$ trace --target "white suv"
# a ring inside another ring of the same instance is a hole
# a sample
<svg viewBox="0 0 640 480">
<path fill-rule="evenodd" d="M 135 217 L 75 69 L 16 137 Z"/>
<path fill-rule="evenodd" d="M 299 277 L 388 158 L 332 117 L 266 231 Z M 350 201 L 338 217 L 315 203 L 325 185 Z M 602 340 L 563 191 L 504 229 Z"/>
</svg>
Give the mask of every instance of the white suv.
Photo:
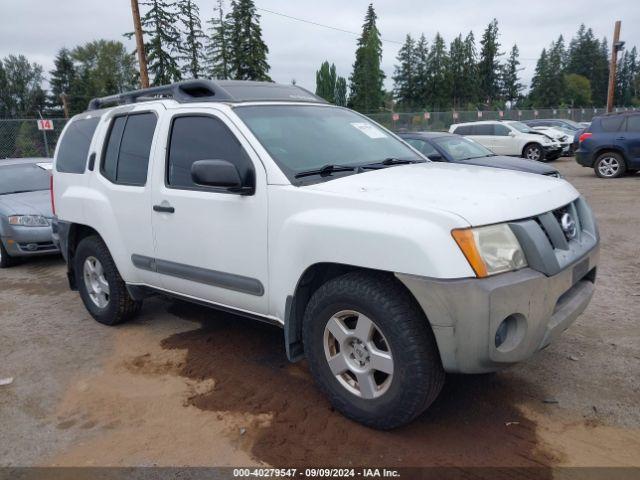
<svg viewBox="0 0 640 480">
<path fill-rule="evenodd" d="M 393 428 L 408 422 L 430 405 L 442 387 L 446 372 L 475 373 L 496 371 L 526 359 L 549 344 L 585 309 L 593 294 L 599 242 L 596 224 L 587 203 L 570 184 L 559 178 L 481 167 L 431 162 L 387 130 L 356 112 L 331 105 L 299 87 L 266 83 L 196 80 L 91 101 L 89 110 L 70 120 L 56 149 L 52 196 L 56 212 L 55 233 L 67 262 L 70 287 L 78 290 L 87 309 L 97 321 L 111 326 L 135 316 L 146 296 L 162 293 L 282 326 L 288 359 L 294 361 L 306 357 L 313 376 L 336 408 L 351 418 L 375 428 Z"/>
<path fill-rule="evenodd" d="M 520 156 L 531 160 L 548 161 L 557 159 L 562 154 L 562 146 L 553 139 L 542 132 L 537 131 L 518 121 L 481 121 L 477 122 L 452 124 L 449 132 L 467 136 L 493 151 L 496 155 Z"/>
</svg>

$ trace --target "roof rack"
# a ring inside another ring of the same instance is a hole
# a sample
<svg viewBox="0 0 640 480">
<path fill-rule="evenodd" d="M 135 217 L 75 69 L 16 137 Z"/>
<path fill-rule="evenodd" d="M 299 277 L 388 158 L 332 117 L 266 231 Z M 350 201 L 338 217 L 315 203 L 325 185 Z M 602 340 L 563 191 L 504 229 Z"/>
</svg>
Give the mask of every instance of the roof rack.
<svg viewBox="0 0 640 480">
<path fill-rule="evenodd" d="M 120 105 L 166 98 L 170 98 L 180 103 L 197 102 L 232 102 L 255 101 L 286 101 L 320 103 L 327 103 L 326 101 L 303 88 L 295 85 L 286 85 L 269 82 L 229 80 L 213 80 L 195 79 L 174 83 L 169 85 L 147 88 L 93 99 L 89 102 L 88 110 L 96 110 L 111 105 Z"/>
</svg>

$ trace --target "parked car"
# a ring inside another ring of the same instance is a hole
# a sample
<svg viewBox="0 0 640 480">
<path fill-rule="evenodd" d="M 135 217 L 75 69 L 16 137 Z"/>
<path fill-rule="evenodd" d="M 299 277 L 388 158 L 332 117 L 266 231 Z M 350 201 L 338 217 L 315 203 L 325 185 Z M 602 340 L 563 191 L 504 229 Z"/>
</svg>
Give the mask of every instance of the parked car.
<svg viewBox="0 0 640 480">
<path fill-rule="evenodd" d="M 485 147 L 467 137 L 443 132 L 406 132 L 397 135 L 433 161 L 440 161 L 505 169 L 551 176 L 561 178 L 560 174 L 556 169 L 538 161 L 496 155 Z"/>
<path fill-rule="evenodd" d="M 57 145 L 52 192 L 57 214 L 56 230 L 67 265 L 70 288 L 77 289 L 88 312 L 99 322 L 112 326 L 136 316 L 145 297 L 160 292 L 283 327 L 287 357 L 293 362 L 306 357 L 313 377 L 338 411 L 363 424 L 386 430 L 407 423 L 427 408 L 439 394 L 447 372 L 476 373 L 499 370 L 529 358 L 559 336 L 587 306 L 593 294 L 599 248 L 598 230 L 587 202 L 566 180 L 505 170 L 428 161 L 398 137 L 361 114 L 331 104 L 297 86 L 260 82 L 194 80 L 93 100 L 88 111 L 69 120 Z"/>
<path fill-rule="evenodd" d="M 561 131 L 561 127 L 554 127 L 537 126 L 533 127 L 530 127 L 534 130 L 541 132 L 550 137 L 554 140 L 559 143 L 562 149 L 561 155 L 566 156 L 571 156 L 573 153 L 572 147 L 573 141 L 573 134 L 569 134 L 562 130 Z"/>
<path fill-rule="evenodd" d="M 560 156 L 562 149 L 560 145 L 542 132 L 538 132 L 517 121 L 481 121 L 477 122 L 452 124 L 449 132 L 467 136 L 486 147 L 496 154 L 500 155 L 521 156 L 530 160 L 547 161 L 555 160 Z"/>
<path fill-rule="evenodd" d="M 604 178 L 615 178 L 620 177 L 627 173 L 632 174 L 640 170 L 640 112 L 627 112 L 595 117 L 590 125 L 579 137 L 579 146 L 576 152 L 576 160 L 580 165 L 594 169 L 597 176 Z"/>
<path fill-rule="evenodd" d="M 536 119 L 532 120 L 526 120 L 521 122 L 531 127 L 541 126 L 554 127 L 561 127 L 570 129 L 575 132 L 576 131 L 581 130 L 585 127 L 579 123 L 569 119 Z"/>
<path fill-rule="evenodd" d="M 28 158 L 24 159 L 10 159 L 0 160 L 0 268 L 5 268 L 14 264 L 17 258 L 39 255 L 57 253 L 59 249 L 52 243 L 52 234 L 51 221 L 53 215 L 51 209 L 50 193 L 51 159 L 41 158 Z"/>
</svg>

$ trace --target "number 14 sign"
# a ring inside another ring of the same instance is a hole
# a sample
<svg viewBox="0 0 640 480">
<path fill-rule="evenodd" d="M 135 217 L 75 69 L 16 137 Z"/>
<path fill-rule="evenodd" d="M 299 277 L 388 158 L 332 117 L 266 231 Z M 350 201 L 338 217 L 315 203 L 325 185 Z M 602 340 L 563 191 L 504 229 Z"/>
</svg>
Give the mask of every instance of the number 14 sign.
<svg viewBox="0 0 640 480">
<path fill-rule="evenodd" d="M 49 119 L 41 119 L 37 120 L 39 130 L 52 130 L 54 129 L 53 125 L 53 121 Z"/>
</svg>

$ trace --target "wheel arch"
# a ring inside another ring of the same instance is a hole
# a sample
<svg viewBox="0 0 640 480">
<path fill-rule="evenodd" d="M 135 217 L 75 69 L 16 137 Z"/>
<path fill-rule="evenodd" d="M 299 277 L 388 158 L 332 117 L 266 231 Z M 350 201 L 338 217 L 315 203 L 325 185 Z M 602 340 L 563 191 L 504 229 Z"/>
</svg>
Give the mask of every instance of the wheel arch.
<svg viewBox="0 0 640 480">
<path fill-rule="evenodd" d="M 628 165 L 628 160 L 623 148 L 615 145 L 606 145 L 598 147 L 593 153 L 594 163 L 594 167 L 597 160 L 599 156 L 605 153 L 611 152 L 616 153 L 622 156 L 623 161 Z"/>
<path fill-rule="evenodd" d="M 525 157 L 525 152 L 528 147 L 533 145 L 537 145 L 540 149 L 542 152 L 542 144 L 538 142 L 531 140 L 529 142 L 528 140 L 522 148 L 521 153 L 522 158 L 523 157 Z"/>
<path fill-rule="evenodd" d="M 284 325 L 284 335 L 287 358 L 292 362 L 297 362 L 305 357 L 302 335 L 303 319 L 306 307 L 314 292 L 324 284 L 329 281 L 344 274 L 355 271 L 381 273 L 393 278 L 395 282 L 408 292 L 410 296 L 423 313 L 430 329 L 431 327 L 424 311 L 412 292 L 392 272 L 339 263 L 327 262 L 320 262 L 309 266 L 302 274 L 298 280 L 294 293 L 286 297 Z"/>
<path fill-rule="evenodd" d="M 92 236 L 96 236 L 102 239 L 102 237 L 98 231 L 91 227 L 83 224 L 75 223 L 70 223 L 68 228 L 65 251 L 63 252 L 67 262 L 67 274 L 69 285 L 72 290 L 77 290 L 77 280 L 75 277 L 75 269 L 73 268 L 73 264 L 77 247 L 83 239 Z"/>
</svg>

